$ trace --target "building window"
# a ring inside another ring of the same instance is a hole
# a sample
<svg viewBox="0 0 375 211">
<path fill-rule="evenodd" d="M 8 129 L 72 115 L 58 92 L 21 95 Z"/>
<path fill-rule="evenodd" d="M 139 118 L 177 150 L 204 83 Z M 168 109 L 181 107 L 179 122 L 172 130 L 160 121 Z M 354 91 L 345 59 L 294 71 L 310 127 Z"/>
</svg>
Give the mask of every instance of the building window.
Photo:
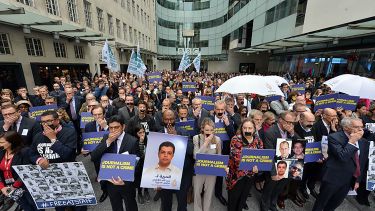
<svg viewBox="0 0 375 211">
<path fill-rule="evenodd" d="M 78 22 L 78 18 L 77 7 L 76 0 L 67 0 L 68 12 L 69 16 L 69 20 L 73 22 Z"/>
<path fill-rule="evenodd" d="M 137 16 L 138 20 L 140 20 L 140 16 L 139 5 L 137 5 Z"/>
<path fill-rule="evenodd" d="M 97 13 L 98 21 L 99 31 L 104 32 L 105 28 L 104 23 L 103 10 L 102 10 L 99 8 L 97 8 Z"/>
<path fill-rule="evenodd" d="M 137 31 L 138 30 L 134 29 L 134 43 L 137 43 L 138 39 L 138 35 L 137 37 L 138 33 L 137 35 Z"/>
<path fill-rule="evenodd" d="M 55 56 L 59 58 L 65 58 L 67 57 L 66 54 L 65 44 L 63 43 L 58 42 L 54 42 L 53 44 L 54 46 Z"/>
<path fill-rule="evenodd" d="M 125 8 L 125 0 L 121 0 L 121 7 L 124 8 Z"/>
<path fill-rule="evenodd" d="M 121 38 L 121 25 L 120 20 L 116 19 L 116 23 L 117 37 L 120 38 Z"/>
<path fill-rule="evenodd" d="M 133 0 L 132 3 L 132 11 L 134 17 L 135 15 L 135 1 Z"/>
<path fill-rule="evenodd" d="M 91 3 L 89 3 L 89 2 L 85 0 L 84 3 L 84 10 L 85 16 L 86 26 L 92 28 L 92 16 L 91 7 Z"/>
<path fill-rule="evenodd" d="M 123 39 L 126 40 L 127 40 L 127 36 L 128 38 L 127 33 L 128 33 L 127 28 L 127 26 L 124 22 L 123 25 Z"/>
<path fill-rule="evenodd" d="M 132 27 L 129 26 L 129 40 L 131 44 L 133 41 L 133 34 Z"/>
<path fill-rule="evenodd" d="M 0 34 L 0 55 L 5 54 L 11 54 L 11 50 L 8 36 L 7 34 Z"/>
<path fill-rule="evenodd" d="M 59 9 L 57 0 L 46 0 L 46 2 L 47 12 L 53 15 L 54 15 L 58 16 L 59 14 Z"/>
<path fill-rule="evenodd" d="M 108 27 L 109 33 L 110 35 L 114 35 L 114 30 L 113 19 L 112 15 L 108 14 L 107 13 L 108 19 Z"/>
<path fill-rule="evenodd" d="M 28 55 L 33 56 L 43 56 L 42 41 L 40 39 L 34 38 L 25 38 L 26 47 L 28 54 Z"/>
<path fill-rule="evenodd" d="M 26 5 L 31 6 L 33 6 L 33 0 L 18 0 L 16 1 Z"/>
<path fill-rule="evenodd" d="M 74 45 L 76 46 L 74 46 L 75 58 L 80 59 L 84 59 L 84 51 L 83 46 Z"/>
<path fill-rule="evenodd" d="M 130 0 L 127 0 L 127 8 L 128 12 L 130 12 L 131 6 Z"/>
</svg>

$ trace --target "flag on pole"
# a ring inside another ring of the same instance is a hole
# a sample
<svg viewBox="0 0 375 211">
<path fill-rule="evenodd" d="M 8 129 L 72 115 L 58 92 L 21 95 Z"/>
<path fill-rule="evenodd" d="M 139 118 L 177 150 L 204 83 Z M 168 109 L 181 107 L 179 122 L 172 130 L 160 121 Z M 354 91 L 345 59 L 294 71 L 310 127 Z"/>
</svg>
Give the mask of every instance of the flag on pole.
<svg viewBox="0 0 375 211">
<path fill-rule="evenodd" d="M 107 64 L 107 68 L 112 71 L 117 72 L 119 71 L 119 66 L 117 62 L 114 54 L 113 53 L 113 52 L 108 44 L 108 41 L 106 40 L 102 49 L 102 61 L 106 62 Z"/>
<path fill-rule="evenodd" d="M 140 53 L 140 49 L 139 44 L 138 42 L 137 49 L 137 64 L 138 72 L 142 74 L 142 76 L 144 75 L 146 70 L 147 70 L 147 68 L 142 60 Z"/>
<path fill-rule="evenodd" d="M 180 63 L 178 70 L 180 71 L 184 71 L 191 65 L 189 56 L 187 50 L 188 49 L 185 49 L 183 55 L 183 56 Z"/>
<path fill-rule="evenodd" d="M 194 59 L 192 63 L 194 66 L 197 72 L 200 72 L 200 68 L 201 58 L 201 53 L 199 53 L 195 59 Z"/>
<path fill-rule="evenodd" d="M 139 77 L 143 77 L 144 74 L 147 68 L 143 62 L 141 57 L 140 54 L 139 44 L 137 47 L 137 52 L 134 52 L 133 48 L 132 51 L 128 67 L 127 72 L 130 73 L 137 75 Z"/>
</svg>

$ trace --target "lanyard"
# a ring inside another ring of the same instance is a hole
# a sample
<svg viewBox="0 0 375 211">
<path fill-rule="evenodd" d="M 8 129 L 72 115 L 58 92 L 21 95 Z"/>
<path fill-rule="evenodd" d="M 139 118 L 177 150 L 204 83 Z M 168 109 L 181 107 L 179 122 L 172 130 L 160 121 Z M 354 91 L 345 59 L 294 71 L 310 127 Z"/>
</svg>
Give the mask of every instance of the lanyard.
<svg viewBox="0 0 375 211">
<path fill-rule="evenodd" d="M 13 157 L 13 155 L 10 159 L 9 157 L 10 156 L 6 153 L 5 159 L 6 158 L 5 162 L 5 166 L 6 174 L 7 178 L 11 178 L 10 173 L 11 175 L 10 170 L 12 161 Z"/>
</svg>

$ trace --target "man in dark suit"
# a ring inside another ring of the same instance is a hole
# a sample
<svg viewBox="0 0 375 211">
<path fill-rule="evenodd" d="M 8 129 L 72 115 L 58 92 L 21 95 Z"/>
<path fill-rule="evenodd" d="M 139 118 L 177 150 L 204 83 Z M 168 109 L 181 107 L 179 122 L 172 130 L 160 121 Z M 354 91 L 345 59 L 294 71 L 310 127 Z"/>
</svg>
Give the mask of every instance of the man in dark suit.
<svg viewBox="0 0 375 211">
<path fill-rule="evenodd" d="M 134 97 L 130 95 L 127 95 L 125 98 L 125 102 L 126 106 L 123 107 L 118 110 L 118 115 L 123 119 L 125 124 L 128 124 L 129 120 L 133 117 L 138 115 L 138 109 L 134 104 Z"/>
<path fill-rule="evenodd" d="M 314 204 L 313 211 L 330 210 L 335 210 L 344 200 L 350 189 L 356 190 L 358 188 L 363 176 L 360 169 L 366 163 L 368 156 L 368 147 L 366 147 L 366 140 L 361 137 L 364 135 L 362 119 L 350 117 L 345 117 L 341 122 L 341 126 L 343 127 L 343 131 L 331 134 L 328 137 L 328 158 L 323 168 L 323 172 L 322 183 L 320 188 L 320 192 L 317 199 Z"/>
<path fill-rule="evenodd" d="M 229 138 L 229 140 L 221 140 L 223 141 L 222 146 L 223 146 L 222 153 L 224 155 L 229 155 L 230 149 L 230 141 L 231 139 L 235 134 L 234 122 L 228 116 L 224 114 L 226 106 L 226 105 L 225 101 L 221 100 L 215 102 L 215 115 L 210 117 L 213 122 L 218 123 L 224 123 L 224 126 L 226 131 Z M 227 200 L 223 197 L 222 193 L 223 177 L 216 177 L 215 190 L 215 196 L 225 207 L 227 204 Z"/>
<path fill-rule="evenodd" d="M 226 113 L 229 118 L 234 122 L 234 126 L 235 132 L 241 124 L 241 118 L 240 114 L 235 112 L 234 107 L 234 99 L 229 97 L 225 99 L 226 107 Z"/>
<path fill-rule="evenodd" d="M 22 116 L 20 111 L 18 111 L 16 106 L 12 104 L 11 104 L 3 106 L 1 112 L 4 118 L 4 120 L 0 121 L 0 133 L 8 131 L 15 131 L 19 133 L 22 137 L 25 145 L 28 146 L 32 145 L 33 137 L 38 133 L 42 131 L 41 126 L 35 120 Z"/>
<path fill-rule="evenodd" d="M 278 123 L 269 128 L 265 133 L 264 146 L 265 149 L 276 149 L 277 139 L 279 138 L 288 139 L 292 139 L 296 140 L 300 138 L 294 131 L 294 125 L 296 117 L 294 113 L 287 111 L 280 114 L 280 117 Z M 284 199 L 282 198 L 278 201 L 278 197 L 283 191 L 286 186 L 290 181 L 287 179 L 281 179 L 277 178 L 275 169 L 273 169 L 270 176 L 265 176 L 267 177 L 261 198 L 261 210 L 264 211 L 273 210 L 277 210 L 276 205 L 277 203 L 281 209 L 285 209 Z"/>
<path fill-rule="evenodd" d="M 202 108 L 202 100 L 199 98 L 194 98 L 192 101 L 192 108 L 189 109 L 188 113 L 188 117 L 196 120 L 196 125 L 199 130 L 201 123 L 203 119 L 211 116 L 209 112 L 206 109 Z"/>
<path fill-rule="evenodd" d="M 162 109 L 155 113 L 154 117 L 155 121 L 155 126 L 157 131 L 161 131 L 159 130 L 163 129 L 163 112 L 167 110 L 171 109 L 171 103 L 169 99 L 164 99 L 162 102 Z"/>
<path fill-rule="evenodd" d="M 193 148 L 194 148 L 191 137 L 189 138 L 187 146 L 182 177 L 181 181 L 180 190 L 176 191 L 173 190 L 163 189 L 160 191 L 161 205 L 161 211 L 171 211 L 172 209 L 173 193 L 176 192 L 178 204 L 177 211 L 187 211 L 187 194 L 190 187 L 191 187 L 193 174 L 194 165 L 193 154 Z M 175 115 L 174 111 L 170 110 L 166 110 L 163 114 L 163 128 L 158 132 L 176 135 L 189 136 L 187 132 L 181 129 L 175 127 Z"/>
<path fill-rule="evenodd" d="M 112 116 L 117 114 L 117 112 L 113 106 L 111 105 L 110 105 L 108 96 L 106 95 L 104 95 L 100 97 L 100 103 L 103 108 L 104 108 L 105 112 L 105 118 L 108 119 Z"/>
<path fill-rule="evenodd" d="M 104 136 L 101 142 L 91 154 L 91 160 L 94 162 L 100 162 L 100 161 L 104 153 L 112 153 L 121 154 L 126 152 L 135 155 L 140 156 L 139 146 L 136 138 L 124 132 L 125 130 L 125 125 L 123 121 L 120 116 L 116 115 L 111 117 L 108 121 L 109 129 L 109 134 Z M 107 185 L 107 191 L 111 202 L 112 210 L 120 211 L 124 210 L 123 205 L 124 201 L 126 210 L 136 211 L 138 210 L 137 203 L 135 198 L 136 194 L 135 186 L 133 182 L 124 181 L 120 178 L 113 178 Z"/>
<path fill-rule="evenodd" d="M 108 124 L 105 118 L 105 112 L 104 108 L 100 105 L 97 105 L 92 108 L 91 112 L 95 120 L 88 123 L 85 126 L 84 132 L 86 133 L 93 132 L 108 131 Z M 100 184 L 102 192 L 103 192 L 99 200 L 99 202 L 104 202 L 108 195 L 107 191 L 106 186 L 107 181 L 100 181 Z M 95 169 L 97 174 L 98 175 L 100 167 L 100 162 L 94 162 Z M 86 155 L 90 152 L 82 150 L 83 155 Z"/>
<path fill-rule="evenodd" d="M 65 99 L 60 100 L 61 105 L 59 106 L 65 109 L 68 115 L 72 121 L 74 125 L 75 129 L 77 133 L 77 151 L 80 152 L 82 147 L 81 144 L 81 137 L 80 120 L 80 116 L 79 111 L 81 107 L 83 102 L 83 98 L 74 95 L 74 92 L 72 88 L 69 87 L 65 88 L 65 95 L 66 95 Z"/>
</svg>

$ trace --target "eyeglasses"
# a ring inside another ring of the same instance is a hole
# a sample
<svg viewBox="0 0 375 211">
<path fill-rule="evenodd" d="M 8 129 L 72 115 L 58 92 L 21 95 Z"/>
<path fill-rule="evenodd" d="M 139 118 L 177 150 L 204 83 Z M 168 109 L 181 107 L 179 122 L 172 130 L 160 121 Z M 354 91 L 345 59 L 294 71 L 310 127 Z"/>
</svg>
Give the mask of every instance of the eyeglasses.
<svg viewBox="0 0 375 211">
<path fill-rule="evenodd" d="M 292 166 L 293 171 L 294 170 L 298 170 L 296 171 L 300 172 L 302 171 L 302 169 L 295 166 Z"/>
<path fill-rule="evenodd" d="M 109 130 L 117 130 L 121 128 L 121 125 L 117 125 L 119 126 L 113 126 L 111 127 L 110 125 Z"/>
<path fill-rule="evenodd" d="M 292 121 L 288 121 L 283 118 L 281 118 L 284 122 L 290 125 L 294 124 L 294 122 Z"/>
<path fill-rule="evenodd" d="M 50 120 L 41 121 L 39 122 L 43 125 L 45 124 L 54 123 L 52 122 L 56 119 L 54 119 Z"/>
<path fill-rule="evenodd" d="M 14 113 L 3 114 L 3 116 L 12 116 L 18 112 L 12 112 Z"/>
</svg>

